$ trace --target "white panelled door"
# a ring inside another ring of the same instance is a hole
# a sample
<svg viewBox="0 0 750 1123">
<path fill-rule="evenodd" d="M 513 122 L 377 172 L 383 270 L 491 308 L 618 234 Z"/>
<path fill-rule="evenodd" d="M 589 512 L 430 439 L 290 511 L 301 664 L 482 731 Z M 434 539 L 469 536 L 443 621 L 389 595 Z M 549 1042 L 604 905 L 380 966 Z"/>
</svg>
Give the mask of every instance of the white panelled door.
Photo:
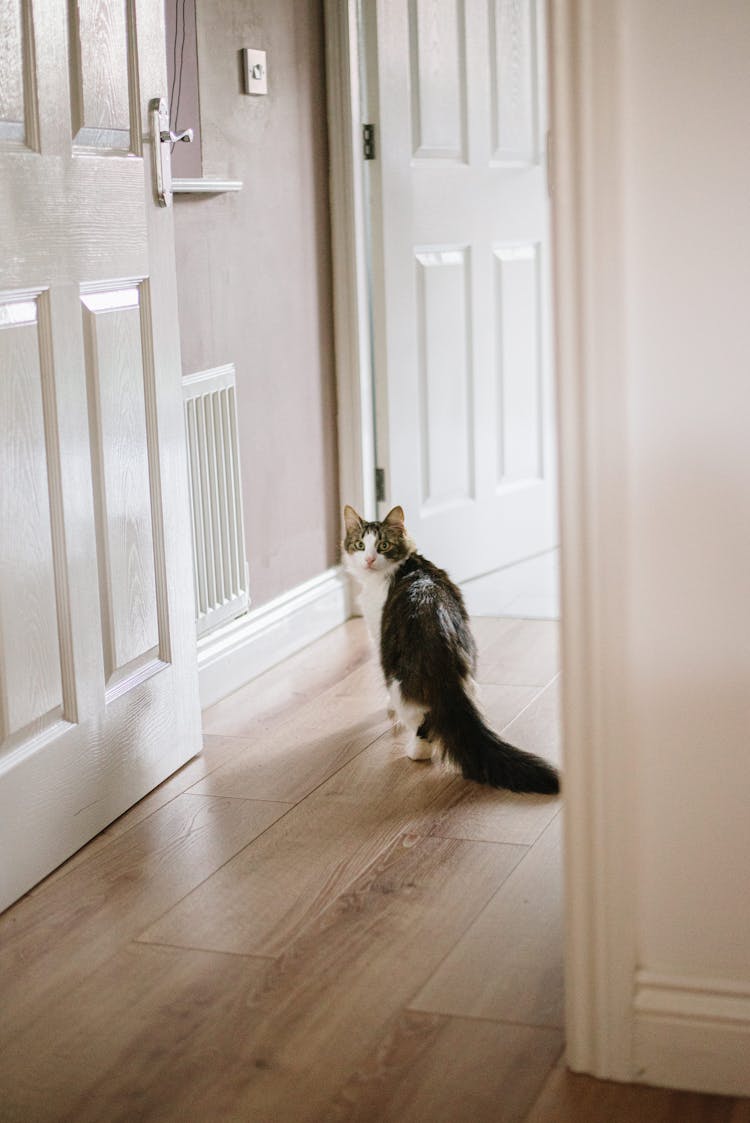
<svg viewBox="0 0 750 1123">
<path fill-rule="evenodd" d="M 0 907 L 6 906 L 199 750 L 200 736 L 171 211 L 155 205 L 147 102 L 166 93 L 163 5 L 149 0 L 0 0 L 0 416 Z"/>
<path fill-rule="evenodd" d="M 386 507 L 401 503 L 420 549 L 462 581 L 556 546 L 555 468 L 548 276 L 549 231 L 546 180 L 546 98 L 543 0 L 375 0 L 363 6 L 368 108 L 365 119 L 376 124 L 376 158 L 368 164 L 371 205 L 374 344 L 378 463 L 386 469 Z"/>
</svg>

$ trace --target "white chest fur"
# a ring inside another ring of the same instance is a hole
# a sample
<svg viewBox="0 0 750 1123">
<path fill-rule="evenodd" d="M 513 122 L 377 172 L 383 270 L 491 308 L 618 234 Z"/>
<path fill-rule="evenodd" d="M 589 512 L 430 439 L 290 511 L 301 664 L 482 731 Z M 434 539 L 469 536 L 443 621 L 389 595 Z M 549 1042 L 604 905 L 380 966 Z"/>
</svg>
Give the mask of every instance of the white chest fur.
<svg viewBox="0 0 750 1123">
<path fill-rule="evenodd" d="M 380 636 L 382 612 L 387 595 L 389 586 L 390 575 L 376 572 L 358 574 L 360 589 L 360 605 L 369 634 L 378 656 L 380 652 Z"/>
</svg>

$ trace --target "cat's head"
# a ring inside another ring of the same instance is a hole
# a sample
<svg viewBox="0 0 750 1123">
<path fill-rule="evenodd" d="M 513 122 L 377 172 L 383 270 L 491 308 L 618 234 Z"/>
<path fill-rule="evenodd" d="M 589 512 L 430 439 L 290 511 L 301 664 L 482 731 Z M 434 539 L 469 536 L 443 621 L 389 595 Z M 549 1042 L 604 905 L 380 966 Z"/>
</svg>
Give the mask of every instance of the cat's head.
<svg viewBox="0 0 750 1123">
<path fill-rule="evenodd" d="M 343 544 L 343 556 L 346 567 L 358 577 L 369 573 L 388 574 L 416 548 L 405 527 L 403 509 L 399 506 L 394 507 L 381 522 L 367 522 L 352 507 L 347 505 L 344 509 L 345 536 Z"/>
</svg>

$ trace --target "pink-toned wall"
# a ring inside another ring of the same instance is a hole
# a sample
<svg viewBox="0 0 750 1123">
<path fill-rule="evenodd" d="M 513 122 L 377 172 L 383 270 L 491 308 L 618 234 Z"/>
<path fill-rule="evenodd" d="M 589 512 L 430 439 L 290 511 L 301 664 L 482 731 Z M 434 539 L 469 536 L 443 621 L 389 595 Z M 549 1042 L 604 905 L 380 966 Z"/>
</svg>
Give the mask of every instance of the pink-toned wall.
<svg viewBox="0 0 750 1123">
<path fill-rule="evenodd" d="M 237 194 L 176 198 L 175 211 L 180 328 L 184 374 L 233 361 L 237 374 L 245 521 L 252 604 L 256 606 L 335 565 L 339 537 L 335 381 L 334 377 L 323 20 L 321 0 L 197 0 L 197 29 L 204 174 L 243 180 L 244 188 Z M 254 46 L 267 50 L 269 94 L 263 98 L 242 93 L 240 49 Z"/>
</svg>

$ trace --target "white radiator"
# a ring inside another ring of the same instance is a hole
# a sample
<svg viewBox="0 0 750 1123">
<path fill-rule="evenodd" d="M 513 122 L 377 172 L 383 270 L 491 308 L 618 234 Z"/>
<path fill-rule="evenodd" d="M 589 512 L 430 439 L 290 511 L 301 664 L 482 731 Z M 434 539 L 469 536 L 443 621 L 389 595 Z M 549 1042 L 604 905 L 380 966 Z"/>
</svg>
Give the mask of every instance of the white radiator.
<svg viewBox="0 0 750 1123">
<path fill-rule="evenodd" d="M 186 428 L 192 511 L 194 575 L 197 633 L 201 636 L 245 612 L 249 604 L 248 584 L 243 522 L 236 408 L 235 370 L 232 364 L 188 375 L 183 380 Z"/>
</svg>

